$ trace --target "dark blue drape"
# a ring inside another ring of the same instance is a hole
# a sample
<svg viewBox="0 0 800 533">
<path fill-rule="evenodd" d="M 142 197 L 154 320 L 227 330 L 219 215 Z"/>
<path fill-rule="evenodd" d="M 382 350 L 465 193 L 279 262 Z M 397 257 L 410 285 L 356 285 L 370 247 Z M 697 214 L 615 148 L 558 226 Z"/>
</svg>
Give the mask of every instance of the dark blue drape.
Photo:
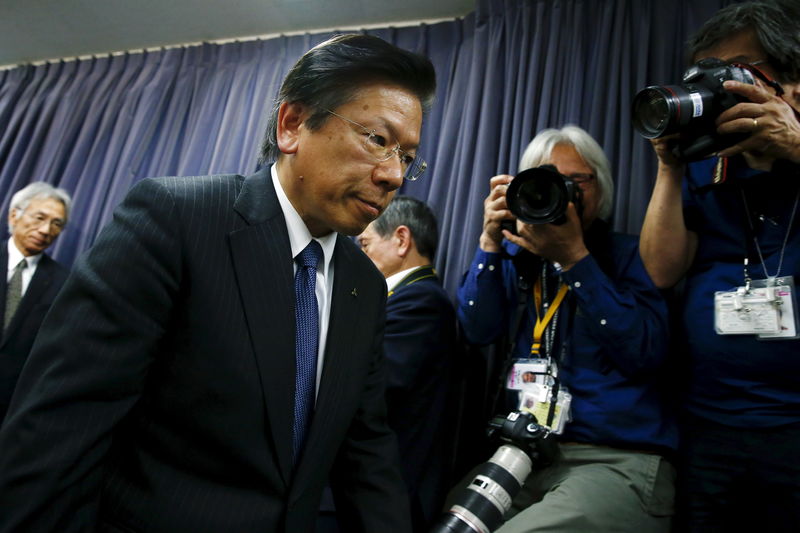
<svg viewBox="0 0 800 533">
<path fill-rule="evenodd" d="M 482 205 L 491 175 L 515 172 L 521 152 L 538 130 L 572 123 L 584 127 L 600 142 L 611 160 L 617 181 L 614 228 L 637 233 L 643 219 L 656 165 L 649 146 L 632 130 L 629 118 L 630 101 L 637 90 L 652 83 L 676 83 L 683 68 L 683 42 L 708 17 L 731 0 L 477 0 L 475 11 L 464 19 L 430 25 L 368 30 L 398 45 L 431 57 L 439 79 L 436 104 L 426 119 L 420 151 L 431 167 L 421 180 L 405 185 L 403 192 L 427 201 L 439 217 L 442 239 L 436 264 L 452 294 L 476 246 L 482 220 Z M 132 183 L 149 176 L 252 172 L 257 167 L 257 153 L 272 100 L 285 73 L 304 51 L 332 35 L 327 33 L 218 45 L 205 45 L 14 68 L 0 72 L 0 206 L 5 214 L 12 193 L 32 181 L 43 180 L 68 189 L 76 200 L 70 224 L 51 251 L 56 258 L 68 264 L 92 242 Z"/>
</svg>

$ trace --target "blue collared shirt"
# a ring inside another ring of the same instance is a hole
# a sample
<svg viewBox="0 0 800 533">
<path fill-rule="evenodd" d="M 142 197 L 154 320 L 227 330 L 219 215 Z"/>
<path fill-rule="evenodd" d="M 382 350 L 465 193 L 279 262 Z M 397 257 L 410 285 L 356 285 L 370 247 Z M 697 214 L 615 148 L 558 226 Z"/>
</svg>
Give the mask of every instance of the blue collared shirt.
<svg viewBox="0 0 800 533">
<path fill-rule="evenodd" d="M 800 190 L 800 177 L 796 168 L 782 172 L 762 173 L 748 168 L 740 157 L 728 160 L 728 178 L 725 185 L 709 188 L 717 160 L 713 158 L 691 164 L 684 182 L 684 214 L 687 228 L 698 234 L 698 244 L 694 262 L 687 274 L 681 315 L 682 329 L 679 339 L 685 341 L 687 375 L 689 380 L 687 407 L 693 414 L 733 427 L 771 427 L 800 422 L 800 340 L 758 340 L 755 335 L 718 335 L 714 328 L 714 293 L 743 285 L 743 259 L 747 253 L 750 257 L 750 274 L 753 279 L 763 279 L 765 274 L 754 243 L 747 235 L 749 226 L 742 194 L 746 196 L 754 231 L 769 274 L 776 275 L 793 210 Z M 783 255 L 780 276 L 794 276 L 795 283 L 800 282 L 800 207 L 798 207 Z"/>
<path fill-rule="evenodd" d="M 598 256 L 590 254 L 560 276 L 570 289 L 560 309 L 552 353 L 559 359 L 559 378 L 572 395 L 572 421 L 567 424 L 563 439 L 596 444 L 661 451 L 676 449 L 677 433 L 659 378 L 668 350 L 667 304 L 646 273 L 638 253 L 638 243 L 635 237 L 608 232 L 604 223 L 596 221 L 593 228 Z M 478 249 L 471 266 L 458 291 L 458 316 L 468 341 L 475 344 L 489 344 L 508 332 L 518 300 L 517 271 L 512 260 L 495 253 L 487 253 Z M 514 357 L 529 357 L 534 322 L 533 297 L 529 299 L 515 338 Z M 516 256 L 520 249 L 507 241 L 504 246 L 510 256 Z"/>
</svg>

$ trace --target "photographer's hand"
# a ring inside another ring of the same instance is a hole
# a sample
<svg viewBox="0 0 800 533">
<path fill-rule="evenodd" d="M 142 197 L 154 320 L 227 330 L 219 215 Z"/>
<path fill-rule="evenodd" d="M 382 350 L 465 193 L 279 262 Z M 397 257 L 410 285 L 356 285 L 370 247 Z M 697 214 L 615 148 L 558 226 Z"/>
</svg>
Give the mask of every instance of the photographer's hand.
<svg viewBox="0 0 800 533">
<path fill-rule="evenodd" d="M 501 223 L 505 220 L 514 219 L 514 217 L 508 208 L 506 202 L 506 192 L 508 185 L 514 177 L 510 175 L 498 175 L 491 178 L 490 183 L 490 192 L 488 196 L 484 201 L 484 209 L 483 230 L 479 242 L 479 246 L 483 251 L 496 253 L 501 251 L 501 246 L 503 235 L 501 228 Z"/>
<path fill-rule="evenodd" d="M 684 276 L 694 259 L 697 243 L 696 234 L 687 230 L 683 217 L 682 196 L 682 182 L 686 167 L 676 159 L 670 150 L 671 142 L 678 138 L 678 133 L 658 139 L 652 139 L 651 143 L 658 157 L 658 171 L 650 202 L 648 206 L 640 237 L 640 254 L 648 273 L 658 288 L 672 287 Z"/>
<path fill-rule="evenodd" d="M 503 230 L 503 236 L 510 241 L 524 248 L 537 256 L 542 257 L 552 262 L 558 262 L 563 270 L 567 270 L 590 253 L 584 243 L 581 222 L 574 205 L 571 201 L 566 211 L 567 221 L 562 225 L 548 224 L 533 225 L 517 222 L 517 236 L 506 230 Z"/>
<path fill-rule="evenodd" d="M 723 134 L 746 132 L 750 135 L 743 141 L 718 153 L 720 157 L 728 157 L 742 153 L 749 157 L 748 161 L 753 167 L 769 170 L 774 159 L 784 159 L 800 164 L 800 125 L 791 106 L 781 98 L 774 95 L 766 86 L 745 84 L 733 81 L 727 81 L 723 84 L 726 90 L 747 98 L 749 102 L 740 103 L 722 113 L 716 121 L 718 133 Z"/>
<path fill-rule="evenodd" d="M 658 179 L 663 179 L 672 180 L 680 183 L 685 172 L 685 164 L 679 161 L 672 152 L 672 148 L 681 136 L 678 133 L 659 138 L 649 139 L 658 159 Z"/>
</svg>

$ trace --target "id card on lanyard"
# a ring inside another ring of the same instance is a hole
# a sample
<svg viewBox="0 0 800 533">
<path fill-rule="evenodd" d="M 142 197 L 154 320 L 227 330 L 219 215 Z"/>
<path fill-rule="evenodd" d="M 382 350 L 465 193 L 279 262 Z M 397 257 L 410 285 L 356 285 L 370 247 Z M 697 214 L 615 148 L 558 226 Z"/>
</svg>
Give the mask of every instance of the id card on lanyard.
<svg viewBox="0 0 800 533">
<path fill-rule="evenodd" d="M 561 387 L 558 378 L 558 369 L 551 355 L 556 323 L 559 309 L 568 291 L 568 285 L 561 284 L 551 304 L 545 301 L 543 282 L 545 271 L 537 279 L 533 288 L 536 319 L 533 328 L 530 358 L 516 360 L 510 370 L 506 382 L 507 389 L 519 391 L 520 400 L 518 409 L 533 414 L 539 424 L 547 427 L 555 433 L 560 434 L 569 420 L 571 397 L 568 391 Z"/>
<path fill-rule="evenodd" d="M 796 293 L 792 276 L 780 276 L 784 256 L 800 199 L 800 188 L 797 193 L 788 223 L 786 233 L 778 257 L 777 269 L 774 275 L 770 275 L 757 237 L 745 193 L 740 189 L 747 222 L 745 247 L 746 251 L 751 240 L 754 245 L 766 278 L 752 280 L 749 273 L 749 260 L 746 252 L 743 264 L 744 285 L 728 291 L 717 291 L 714 296 L 714 330 L 720 335 L 743 334 L 754 334 L 760 340 L 796 339 L 799 335 Z"/>
</svg>

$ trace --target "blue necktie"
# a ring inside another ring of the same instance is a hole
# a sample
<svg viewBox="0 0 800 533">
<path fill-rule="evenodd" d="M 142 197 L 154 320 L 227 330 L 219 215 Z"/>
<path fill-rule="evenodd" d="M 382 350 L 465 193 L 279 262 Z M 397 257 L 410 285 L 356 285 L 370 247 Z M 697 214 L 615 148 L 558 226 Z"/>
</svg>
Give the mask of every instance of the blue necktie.
<svg viewBox="0 0 800 533">
<path fill-rule="evenodd" d="M 309 244 L 295 259 L 298 263 L 295 278 L 296 316 L 296 379 L 293 436 L 293 459 L 295 463 L 299 460 L 304 445 L 306 434 L 310 424 L 314 403 L 316 379 L 317 354 L 319 342 L 319 315 L 316 294 L 315 296 L 316 267 L 323 255 L 320 244 L 313 239 Z"/>
</svg>

